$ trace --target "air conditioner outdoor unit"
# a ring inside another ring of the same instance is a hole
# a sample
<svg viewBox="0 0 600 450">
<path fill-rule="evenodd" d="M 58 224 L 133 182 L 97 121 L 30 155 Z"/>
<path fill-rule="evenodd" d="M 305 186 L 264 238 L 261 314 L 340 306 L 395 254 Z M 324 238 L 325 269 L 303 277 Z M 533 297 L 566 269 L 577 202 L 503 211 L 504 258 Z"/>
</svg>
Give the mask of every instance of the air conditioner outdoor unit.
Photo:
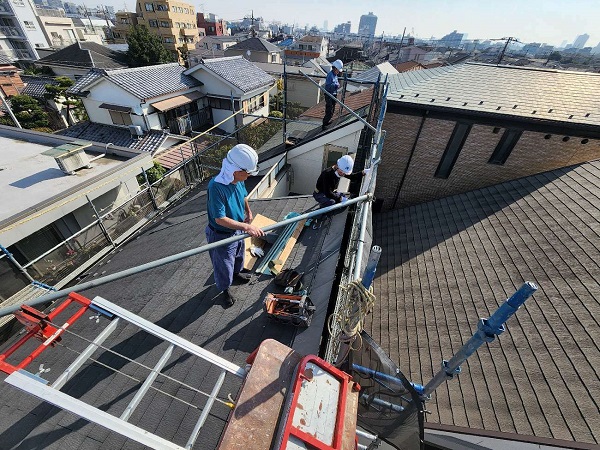
<svg viewBox="0 0 600 450">
<path fill-rule="evenodd" d="M 76 170 L 86 167 L 86 168 L 90 168 L 90 161 L 89 157 L 84 150 L 87 147 L 91 146 L 91 143 L 68 143 L 41 153 L 45 156 L 53 156 L 59 168 L 65 173 L 70 175 L 74 174 Z"/>
<path fill-rule="evenodd" d="M 143 130 L 140 126 L 133 125 L 129 125 L 129 129 L 132 136 L 140 137 L 144 135 Z"/>
</svg>

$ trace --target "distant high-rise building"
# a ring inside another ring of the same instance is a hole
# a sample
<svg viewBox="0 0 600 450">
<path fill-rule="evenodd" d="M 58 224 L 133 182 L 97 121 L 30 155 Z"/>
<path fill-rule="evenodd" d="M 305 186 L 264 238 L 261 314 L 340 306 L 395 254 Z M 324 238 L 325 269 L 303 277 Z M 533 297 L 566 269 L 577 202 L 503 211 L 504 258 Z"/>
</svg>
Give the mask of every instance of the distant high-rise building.
<svg viewBox="0 0 600 450">
<path fill-rule="evenodd" d="M 534 43 L 529 43 L 525 45 L 522 49 L 522 52 L 526 54 L 526 55 L 533 56 L 537 54 L 542 44 L 533 42 Z"/>
<path fill-rule="evenodd" d="M 596 55 L 600 55 L 600 43 L 598 43 L 598 45 L 591 50 L 591 53 Z"/>
<path fill-rule="evenodd" d="M 464 36 L 464 34 L 460 33 L 458 33 L 456 29 L 454 31 L 446 35 L 440 39 L 439 43 L 441 46 L 454 47 L 454 48 L 459 47 Z"/>
<path fill-rule="evenodd" d="M 324 31 L 328 31 L 328 22 L 326 19 L 323 24 L 323 29 Z"/>
<path fill-rule="evenodd" d="M 584 34 L 577 36 L 577 37 L 573 43 L 573 48 L 582 49 L 585 45 L 585 44 L 589 38 L 589 35 L 584 33 Z"/>
<path fill-rule="evenodd" d="M 348 22 L 341 24 L 337 25 L 334 29 L 334 33 L 347 34 L 351 33 L 350 32 L 351 27 L 351 23 L 349 20 Z"/>
<path fill-rule="evenodd" d="M 560 43 L 560 48 L 565 48 L 565 47 L 567 44 L 567 40 L 563 40 L 561 44 Z"/>
<path fill-rule="evenodd" d="M 377 17 L 371 11 L 366 15 L 362 15 L 360 19 L 358 30 L 359 35 L 374 37 L 375 33 L 377 21 Z"/>
</svg>

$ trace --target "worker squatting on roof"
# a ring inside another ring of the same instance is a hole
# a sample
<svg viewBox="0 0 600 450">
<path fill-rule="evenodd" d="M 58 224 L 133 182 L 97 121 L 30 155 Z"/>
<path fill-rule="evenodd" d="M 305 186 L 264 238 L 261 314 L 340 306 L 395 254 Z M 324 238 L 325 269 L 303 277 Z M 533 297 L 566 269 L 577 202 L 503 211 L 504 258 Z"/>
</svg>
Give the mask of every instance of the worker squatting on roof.
<svg viewBox="0 0 600 450">
<path fill-rule="evenodd" d="M 231 149 L 223 161 L 220 173 L 209 182 L 208 187 L 207 211 L 209 220 L 205 231 L 208 243 L 214 242 L 244 233 L 254 237 L 264 236 L 264 232 L 259 228 L 251 224 L 253 217 L 247 198 L 248 194 L 244 182 L 249 176 L 258 174 L 258 155 L 252 147 L 244 144 L 238 144 Z M 252 275 L 243 269 L 245 248 L 244 239 L 215 248 L 209 251 L 214 273 L 215 282 L 226 307 L 232 306 L 235 302 L 235 298 L 229 290 L 235 278 L 243 282 L 249 282 Z"/>
<path fill-rule="evenodd" d="M 350 155 L 345 155 L 338 159 L 336 164 L 324 170 L 319 176 L 316 183 L 316 187 L 313 193 L 314 199 L 319 203 L 321 208 L 331 206 L 337 203 L 343 203 L 348 200 L 345 194 L 337 192 L 337 188 L 341 177 L 345 177 L 354 182 L 371 171 L 371 169 L 365 169 L 360 172 L 352 173 L 354 161 Z"/>
</svg>

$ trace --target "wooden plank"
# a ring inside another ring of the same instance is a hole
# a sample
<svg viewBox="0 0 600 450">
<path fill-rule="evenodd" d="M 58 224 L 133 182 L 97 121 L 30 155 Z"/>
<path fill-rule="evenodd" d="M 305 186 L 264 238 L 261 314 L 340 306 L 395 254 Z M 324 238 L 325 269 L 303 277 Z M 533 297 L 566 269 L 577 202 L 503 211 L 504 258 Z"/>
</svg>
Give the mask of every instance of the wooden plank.
<svg viewBox="0 0 600 450">
<path fill-rule="evenodd" d="M 266 241 L 260 238 L 249 237 L 244 240 L 245 246 L 244 268 L 248 270 L 252 269 L 258 259 L 250 253 L 250 248 L 253 246 L 264 248 Z M 251 224 L 260 228 L 277 223 L 277 222 L 267 217 L 260 214 L 257 214 L 252 220 Z"/>
<path fill-rule="evenodd" d="M 304 227 L 306 220 L 301 220 L 303 221 L 297 222 L 296 227 L 294 231 L 280 254 L 277 258 L 279 264 L 274 264 L 272 268 L 271 268 L 274 275 L 280 272 L 287 259 L 288 258 Z"/>
</svg>

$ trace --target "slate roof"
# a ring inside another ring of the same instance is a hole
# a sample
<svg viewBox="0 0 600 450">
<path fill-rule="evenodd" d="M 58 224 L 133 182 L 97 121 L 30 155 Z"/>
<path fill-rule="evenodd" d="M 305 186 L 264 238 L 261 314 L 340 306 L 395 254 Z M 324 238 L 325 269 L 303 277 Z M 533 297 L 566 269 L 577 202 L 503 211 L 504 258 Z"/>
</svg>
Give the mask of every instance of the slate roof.
<svg viewBox="0 0 600 450">
<path fill-rule="evenodd" d="M 80 68 L 117 69 L 127 67 L 127 59 L 125 53 L 112 50 L 102 45 L 92 42 L 82 42 L 78 42 L 55 52 L 37 61 L 40 65 L 53 65 Z"/>
<path fill-rule="evenodd" d="M 93 83 L 103 78 L 106 79 L 129 92 L 141 100 L 146 100 L 170 93 L 187 90 L 191 88 L 200 86 L 203 84 L 194 78 L 184 74 L 186 69 L 177 63 L 164 64 L 142 67 L 113 70 L 95 70 L 91 71 L 79 80 L 68 91 L 83 96 Z"/>
<path fill-rule="evenodd" d="M 21 92 L 21 94 L 30 96 L 36 98 L 43 99 L 46 92 L 46 88 L 45 86 L 49 84 L 56 85 L 58 84 L 54 78 L 48 77 L 31 76 L 25 75 L 21 75 L 21 78 L 25 86 Z"/>
<path fill-rule="evenodd" d="M 142 151 L 153 153 L 156 151 L 169 135 L 161 130 L 151 130 L 139 139 L 131 135 L 130 131 L 126 128 L 98 123 L 85 121 L 72 126 L 56 133 L 58 134 L 88 141 L 98 142 L 106 144 L 111 143 L 117 146 L 126 147 Z"/>
<path fill-rule="evenodd" d="M 453 66 L 434 68 L 428 70 L 412 71 L 390 76 L 390 85 L 387 99 L 400 104 L 427 105 L 434 107 L 523 117 L 536 120 L 542 119 L 561 122 L 591 125 L 600 125 L 600 74 L 553 70 L 465 63 Z"/>
<path fill-rule="evenodd" d="M 185 73 L 188 75 L 200 69 L 204 68 L 215 74 L 244 92 L 249 92 L 262 87 L 268 86 L 273 84 L 275 80 L 268 74 L 241 56 L 236 56 L 232 57 L 228 57 L 205 60 L 199 64 L 188 69 Z"/>
<path fill-rule="evenodd" d="M 481 348 L 463 367 L 463 372 L 458 378 L 442 385 L 427 405 L 429 422 L 596 444 L 600 443 L 600 368 L 600 160 L 544 173 L 374 216 L 374 242 L 383 249 L 374 284 L 376 306 L 365 327 L 411 380 L 427 382 L 440 367 L 442 359 L 449 359 L 475 331 L 478 318 L 487 317 L 525 281 L 534 281 L 540 289 L 507 323 L 507 331 L 494 342 Z"/>
<path fill-rule="evenodd" d="M 254 37 L 241 41 L 236 44 L 232 46 L 227 48 L 227 50 L 246 50 L 264 52 L 281 52 L 281 49 L 264 39 Z"/>
<path fill-rule="evenodd" d="M 231 287 L 240 298 L 232 308 L 225 309 L 216 295 L 209 255 L 204 253 L 83 292 L 89 298 L 99 295 L 238 365 L 244 366 L 246 358 L 264 339 L 274 338 L 301 352 L 317 352 L 322 332 L 346 215 L 340 214 L 316 231 L 306 226 L 287 261 L 288 266 L 305 271 L 304 283 L 311 286 L 311 299 L 317 302 L 317 312 L 310 327 L 305 329 L 269 321 L 261 309 L 265 292 L 282 292 L 271 285 L 272 277 L 263 276 L 254 284 Z M 0 438 L 2 448 L 95 450 L 140 449 L 144 447 L 23 393 L 3 382 L 5 375 L 0 375 Z M 206 225 L 206 185 L 189 193 L 184 200 L 163 213 L 160 218 L 88 272 L 86 281 L 206 244 L 204 229 Z M 68 383 L 62 390 L 119 416 L 140 385 L 124 376 L 117 375 L 95 363 L 85 364 L 78 376 Z M 184 446 L 199 416 L 199 410 L 151 390 L 130 419 L 130 423 L 136 424 Z M 152 337 L 131 327 L 119 327 L 103 345 L 152 367 L 165 349 Z M 207 369 L 194 358 L 174 353 L 163 372 L 209 393 L 216 379 L 217 372 L 207 374 Z M 302 212 L 317 206 L 311 195 L 287 198 L 249 201 L 253 211 L 279 221 L 290 211 Z M 31 367 L 35 371 L 42 362 L 53 371 L 43 374 L 53 380 L 77 355 L 68 349 L 79 351 L 88 344 L 69 335 L 64 337 L 62 343 L 68 346 L 49 350 Z M 215 449 L 230 410 L 217 403 L 200 432 L 195 449 Z M 94 358 L 139 379 L 147 377 L 147 371 L 105 351 L 98 351 Z M 201 407 L 205 398 L 186 388 L 163 379 L 153 386 Z M 94 322 L 85 317 L 68 329 L 89 339 L 99 332 Z M 230 393 L 235 398 L 241 382 L 228 375 L 218 397 L 224 398 Z"/>
<path fill-rule="evenodd" d="M 355 77 L 354 77 L 357 81 L 376 82 L 379 76 L 381 76 L 381 80 L 384 81 L 386 75 L 398 74 L 400 72 L 388 62 L 383 63 L 379 64 Z"/>
</svg>

